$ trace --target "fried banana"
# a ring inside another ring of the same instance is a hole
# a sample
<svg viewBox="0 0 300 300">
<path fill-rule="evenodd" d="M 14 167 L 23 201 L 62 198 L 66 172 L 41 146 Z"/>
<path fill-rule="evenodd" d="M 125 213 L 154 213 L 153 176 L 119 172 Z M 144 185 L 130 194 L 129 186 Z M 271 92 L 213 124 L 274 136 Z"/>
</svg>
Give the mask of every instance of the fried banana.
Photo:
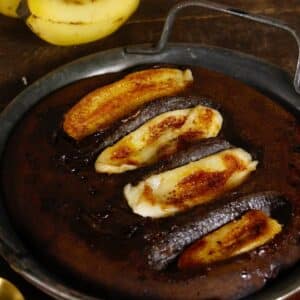
<svg viewBox="0 0 300 300">
<path fill-rule="evenodd" d="M 288 223 L 292 215 L 293 209 L 290 202 L 284 196 L 277 192 L 273 191 L 265 191 L 263 192 L 255 193 L 229 199 L 226 197 L 215 202 L 211 202 L 198 206 L 193 209 L 178 215 L 171 218 L 162 219 L 162 224 L 156 228 L 153 228 L 145 232 L 144 236 L 148 243 L 145 253 L 150 267 L 156 270 L 161 270 L 165 268 L 194 244 L 199 240 L 229 223 L 239 219 L 250 210 L 261 211 L 268 216 L 284 226 Z"/>
<path fill-rule="evenodd" d="M 269 217 L 261 211 L 255 210 L 250 210 L 241 219 L 233 221 L 227 224 L 197 241 L 185 250 L 180 257 L 178 263 L 179 269 L 185 269 L 197 267 L 206 264 L 217 262 L 252 250 L 266 243 L 282 230 L 282 227 L 276 220 Z"/>
<path fill-rule="evenodd" d="M 95 90 L 84 97 L 65 114 L 63 126 L 64 131 L 72 138 L 79 140 L 97 131 L 105 128 L 117 120 L 127 115 L 135 110 L 140 106 L 157 98 L 167 96 L 173 95 L 185 89 L 193 80 L 192 72 L 188 69 L 183 71 L 178 69 L 166 68 L 160 68 L 158 69 L 150 69 L 137 72 L 128 75 L 119 81 L 105 86 Z"/>
<path fill-rule="evenodd" d="M 124 194 L 128 204 L 132 208 L 133 212 L 144 217 L 160 218 L 170 216 L 201 204 L 212 201 L 226 191 L 230 190 L 242 184 L 247 178 L 251 172 L 255 171 L 258 162 L 252 159 L 251 155 L 247 152 L 240 148 L 232 148 L 197 160 L 180 167 L 151 176 L 141 181 L 137 185 L 127 184 L 124 188 Z"/>
<path fill-rule="evenodd" d="M 120 173 L 139 168 L 165 158 L 176 152 L 180 145 L 184 140 L 193 141 L 198 141 L 205 138 L 215 137 L 219 132 L 222 126 L 222 117 L 219 112 L 205 106 L 199 105 L 193 108 L 177 110 L 167 112 L 157 116 L 123 138 L 114 145 L 105 149 L 98 157 L 95 164 L 95 168 L 97 172 L 112 173 Z"/>
</svg>

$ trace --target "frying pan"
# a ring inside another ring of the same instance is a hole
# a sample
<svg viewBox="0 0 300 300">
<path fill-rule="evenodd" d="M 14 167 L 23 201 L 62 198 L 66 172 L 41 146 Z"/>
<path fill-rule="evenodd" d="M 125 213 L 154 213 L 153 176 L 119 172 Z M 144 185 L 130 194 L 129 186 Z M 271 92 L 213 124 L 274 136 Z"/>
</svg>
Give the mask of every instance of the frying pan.
<svg viewBox="0 0 300 300">
<path fill-rule="evenodd" d="M 293 82 L 287 73 L 277 67 L 256 58 L 230 50 L 193 44 L 177 43 L 168 43 L 175 17 L 179 11 L 189 6 L 198 6 L 218 11 L 275 27 L 286 31 L 294 37 L 300 50 L 300 39 L 296 32 L 285 24 L 273 19 L 255 15 L 219 4 L 203 0 L 180 2 L 171 9 L 166 20 L 160 40 L 154 48 L 149 45 L 138 45 L 125 48 L 118 48 L 94 54 L 80 59 L 66 65 L 50 73 L 34 83 L 17 96 L 6 108 L 0 116 L 0 155 L 2 155 L 8 138 L 12 130 L 27 111 L 46 96 L 54 91 L 75 81 L 94 76 L 117 72 L 139 65 L 150 64 L 159 64 L 188 65 L 199 66 L 216 71 L 237 79 L 253 87 L 283 105 L 298 117 L 300 113 L 300 55 L 299 57 Z M 77 300 L 81 299 L 94 300 L 104 298 L 95 298 L 82 293 L 71 287 L 65 285 L 62 279 L 51 273 L 33 257 L 29 250 L 21 241 L 12 226 L 5 210 L 3 199 L 0 198 L 0 253 L 13 269 L 31 283 L 46 293 L 60 300 Z M 285 299 L 300 291 L 300 268 L 299 264 L 283 278 L 271 284 L 258 293 L 250 297 L 254 300 L 265 299 Z"/>
</svg>

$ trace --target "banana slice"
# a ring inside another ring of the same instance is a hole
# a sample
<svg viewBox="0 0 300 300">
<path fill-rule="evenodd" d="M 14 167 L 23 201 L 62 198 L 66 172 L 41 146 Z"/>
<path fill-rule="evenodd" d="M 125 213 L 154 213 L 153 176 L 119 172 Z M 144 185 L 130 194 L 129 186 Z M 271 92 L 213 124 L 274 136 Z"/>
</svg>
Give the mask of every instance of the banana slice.
<svg viewBox="0 0 300 300">
<path fill-rule="evenodd" d="M 261 211 L 253 210 L 248 212 L 240 219 L 227 224 L 203 238 L 197 241 L 185 250 L 180 257 L 178 263 L 179 269 L 185 269 L 194 268 L 203 265 L 208 264 L 227 259 L 234 256 L 250 251 L 264 244 L 273 239 L 275 235 L 282 231 L 282 227 L 276 220 L 269 217 Z"/>
<path fill-rule="evenodd" d="M 128 183 L 124 188 L 124 194 L 128 204 L 136 214 L 146 217 L 159 218 L 168 216 L 206 202 L 211 201 L 221 194 L 243 183 L 250 173 L 256 169 L 257 161 L 253 161 L 251 155 L 242 149 L 237 148 L 226 150 L 190 163 L 181 167 L 154 175 L 140 182 L 135 187 Z"/>
<path fill-rule="evenodd" d="M 153 163 L 157 161 L 162 157 L 166 157 L 174 153 L 177 149 L 180 142 L 186 138 L 190 141 L 196 141 L 204 138 L 215 137 L 220 131 L 222 124 L 222 117 L 217 110 L 200 105 L 193 108 L 178 110 L 164 113 L 147 122 L 139 128 L 123 138 L 113 146 L 105 149 L 98 157 L 95 163 L 95 168 L 97 172 L 112 173 L 120 173 Z"/>
<path fill-rule="evenodd" d="M 159 69 L 152 69 L 136 72 L 128 75 L 121 80 L 93 91 L 82 99 L 66 114 L 63 126 L 66 133 L 75 139 L 78 140 L 108 126 L 118 119 L 127 115 L 135 110 L 141 105 L 160 97 L 173 95 L 185 89 L 193 80 L 192 74 L 190 70 L 182 71 L 178 69 L 164 68 Z"/>
<path fill-rule="evenodd" d="M 17 18 L 18 17 L 17 13 L 17 9 L 21 1 L 22 0 L 0 0 L 0 13 L 4 14 L 4 15 Z"/>
<path fill-rule="evenodd" d="M 137 8 L 139 4 L 139 0 L 78 0 L 74 1 L 58 0 L 22 0 L 28 9 L 26 23 L 35 34 L 50 43 L 63 46 L 74 45 L 90 42 L 104 37 L 110 34 L 119 28 L 133 13 Z"/>
</svg>

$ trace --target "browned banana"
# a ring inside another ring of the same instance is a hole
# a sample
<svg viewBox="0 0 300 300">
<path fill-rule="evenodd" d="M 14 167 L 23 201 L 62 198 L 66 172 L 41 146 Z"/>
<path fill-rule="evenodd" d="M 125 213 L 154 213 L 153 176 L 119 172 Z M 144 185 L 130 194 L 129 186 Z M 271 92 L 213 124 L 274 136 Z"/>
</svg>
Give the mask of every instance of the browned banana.
<svg viewBox="0 0 300 300">
<path fill-rule="evenodd" d="M 119 81 L 113 83 L 100 88 L 90 93 L 83 98 L 73 107 L 66 113 L 63 126 L 65 132 L 74 139 L 79 140 L 101 129 L 104 129 L 115 121 L 129 114 L 142 105 L 157 98 L 161 97 L 174 95 L 183 90 L 193 81 L 192 72 L 188 69 L 183 71 L 178 69 L 168 68 L 161 68 L 157 69 L 150 69 L 137 72 L 128 75 Z"/>
<path fill-rule="evenodd" d="M 124 194 L 128 204 L 132 208 L 133 212 L 142 216 L 156 218 L 167 217 L 207 202 L 213 201 L 225 192 L 234 188 L 242 184 L 255 169 L 258 162 L 253 160 L 250 154 L 240 148 L 231 148 L 191 162 L 177 168 L 153 175 L 139 182 L 135 185 L 131 184 L 127 184 L 124 188 Z"/>
<path fill-rule="evenodd" d="M 110 147 L 106 148 L 98 157 L 95 163 L 95 168 L 97 172 L 104 173 L 120 173 L 139 168 L 153 163 L 170 156 L 180 148 L 184 142 L 189 143 L 198 141 L 202 139 L 209 138 L 217 136 L 222 126 L 222 117 L 218 111 L 203 105 L 198 105 L 192 108 L 181 109 L 163 113 L 155 117 L 127 135 Z"/>
<path fill-rule="evenodd" d="M 282 230 L 282 226 L 275 220 L 269 217 L 261 211 L 257 210 L 251 210 L 246 213 L 238 220 L 233 221 L 227 224 L 197 241 L 187 248 L 181 255 L 178 262 L 179 269 L 189 269 L 227 259 L 234 256 L 250 251 L 270 241 L 277 234 Z"/>
<path fill-rule="evenodd" d="M 215 202 L 205 204 L 197 207 L 189 211 L 171 218 L 160 220 L 160 226 L 157 226 L 157 229 L 150 228 L 149 233 L 145 233 L 145 238 L 148 242 L 148 246 L 146 250 L 146 254 L 149 265 L 154 269 L 159 270 L 164 268 L 175 259 L 185 248 L 206 235 L 216 230 L 222 226 L 234 220 L 239 218 L 249 210 L 258 210 L 262 211 L 267 215 L 277 220 L 281 224 L 286 224 L 291 216 L 292 210 L 290 203 L 279 193 L 271 191 L 257 193 L 251 194 L 231 200 L 225 199 Z"/>
</svg>

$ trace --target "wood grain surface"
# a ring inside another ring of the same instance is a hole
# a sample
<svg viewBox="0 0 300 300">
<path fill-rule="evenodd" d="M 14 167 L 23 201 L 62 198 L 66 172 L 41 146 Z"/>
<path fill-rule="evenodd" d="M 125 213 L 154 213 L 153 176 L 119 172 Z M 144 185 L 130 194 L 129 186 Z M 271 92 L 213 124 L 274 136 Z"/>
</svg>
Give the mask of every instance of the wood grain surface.
<svg viewBox="0 0 300 300">
<path fill-rule="evenodd" d="M 180 1 L 168 0 L 142 0 L 139 9 L 131 19 L 117 32 L 105 39 L 84 45 L 69 47 L 59 47 L 48 44 L 38 38 L 24 25 L 23 21 L 0 16 L 0 111 L 20 92 L 29 84 L 55 68 L 80 57 L 103 50 L 128 45 L 142 43 L 155 43 L 159 38 L 165 17 L 171 6 Z M 274 64 L 278 65 L 292 74 L 296 65 L 298 51 L 295 41 L 285 32 L 269 27 L 200 8 L 191 8 L 181 13 L 175 25 L 171 41 L 200 43 L 230 48 L 258 56 Z M 283 20 L 294 29 L 300 31 L 300 0 L 217 0 L 219 2 L 254 13 L 268 16 Z M 0 275 L 10 280 L 18 286 L 24 294 L 27 300 L 45 300 L 50 299 L 27 283 L 9 268 L 4 261 L 0 259 Z M 290 300 L 300 299 L 300 293 Z"/>
</svg>

